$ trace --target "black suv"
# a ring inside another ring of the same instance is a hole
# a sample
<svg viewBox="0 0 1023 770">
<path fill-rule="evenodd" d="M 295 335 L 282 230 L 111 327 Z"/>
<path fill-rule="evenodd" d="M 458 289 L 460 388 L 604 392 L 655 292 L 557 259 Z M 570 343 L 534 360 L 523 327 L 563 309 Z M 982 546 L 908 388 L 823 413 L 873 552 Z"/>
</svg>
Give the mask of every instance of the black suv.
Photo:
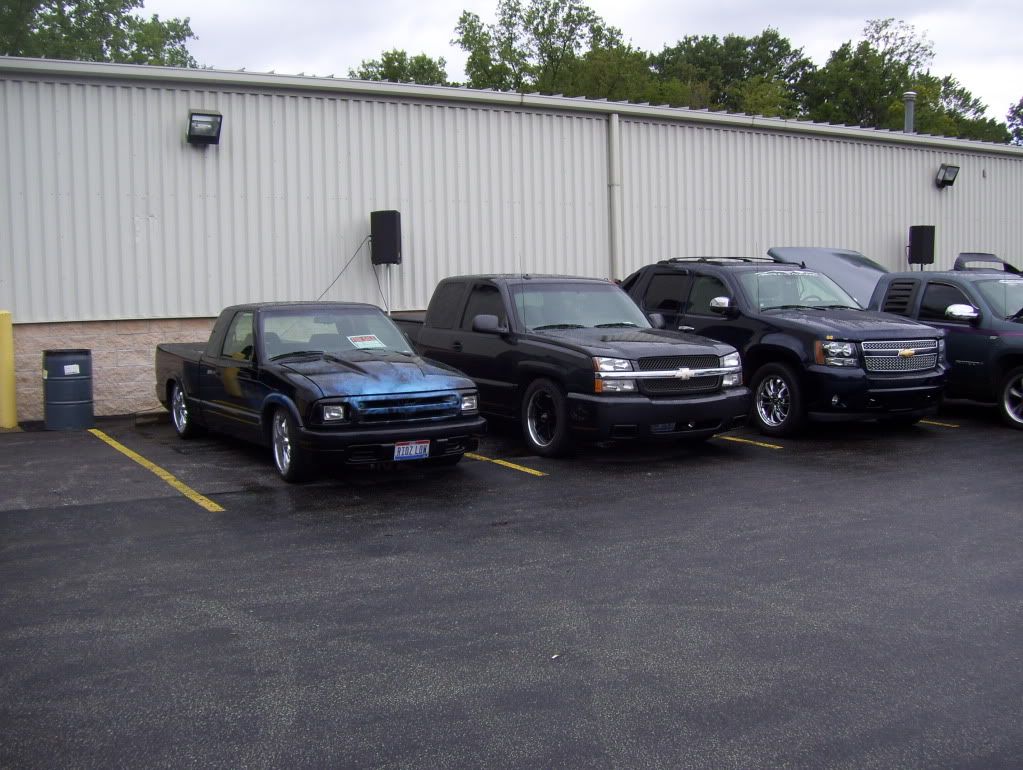
<svg viewBox="0 0 1023 770">
<path fill-rule="evenodd" d="M 1023 277 L 1017 269 L 991 254 L 967 253 L 959 255 L 953 271 L 887 273 L 881 276 L 870 301 L 870 307 L 920 321 L 945 330 L 950 368 L 947 390 L 948 396 L 997 403 L 1004 421 L 1014 428 L 1023 429 Z"/>
<path fill-rule="evenodd" d="M 656 323 L 662 319 L 668 328 L 692 331 L 733 345 L 742 355 L 744 374 L 753 389 L 752 419 L 766 435 L 792 435 L 809 418 L 820 420 L 878 419 L 908 425 L 938 409 L 946 376 L 943 332 L 907 319 L 863 310 L 855 300 L 827 276 L 801 265 L 764 258 L 690 258 L 663 261 L 642 268 L 624 281 L 622 286 Z"/>
</svg>

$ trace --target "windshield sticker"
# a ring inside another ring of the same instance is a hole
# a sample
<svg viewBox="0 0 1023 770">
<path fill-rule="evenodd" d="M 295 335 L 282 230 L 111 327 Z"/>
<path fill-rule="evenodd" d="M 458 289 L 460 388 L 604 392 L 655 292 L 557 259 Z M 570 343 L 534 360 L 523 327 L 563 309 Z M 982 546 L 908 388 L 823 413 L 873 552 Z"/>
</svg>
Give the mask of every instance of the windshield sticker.
<svg viewBox="0 0 1023 770">
<path fill-rule="evenodd" d="M 368 334 L 369 335 L 348 336 L 347 338 L 352 345 L 358 349 L 382 349 L 387 347 L 376 335 Z"/>
<path fill-rule="evenodd" d="M 769 271 L 764 271 L 756 273 L 759 276 L 788 276 L 792 275 L 812 277 L 818 277 L 819 273 L 803 270 L 773 270 Z"/>
</svg>

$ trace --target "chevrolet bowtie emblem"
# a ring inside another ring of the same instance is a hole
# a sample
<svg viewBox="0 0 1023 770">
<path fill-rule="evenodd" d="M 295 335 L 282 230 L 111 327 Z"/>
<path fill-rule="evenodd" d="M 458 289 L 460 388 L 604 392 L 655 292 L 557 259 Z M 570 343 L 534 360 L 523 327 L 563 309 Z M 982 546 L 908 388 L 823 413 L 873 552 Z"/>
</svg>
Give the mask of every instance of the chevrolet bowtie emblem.
<svg viewBox="0 0 1023 770">
<path fill-rule="evenodd" d="M 692 370 L 689 368 L 683 367 L 676 370 L 673 376 L 678 379 L 687 380 L 692 378 L 693 374 Z"/>
<path fill-rule="evenodd" d="M 903 358 L 907 358 L 912 357 L 916 354 L 914 349 L 901 349 L 899 352 L 899 356 Z"/>
</svg>

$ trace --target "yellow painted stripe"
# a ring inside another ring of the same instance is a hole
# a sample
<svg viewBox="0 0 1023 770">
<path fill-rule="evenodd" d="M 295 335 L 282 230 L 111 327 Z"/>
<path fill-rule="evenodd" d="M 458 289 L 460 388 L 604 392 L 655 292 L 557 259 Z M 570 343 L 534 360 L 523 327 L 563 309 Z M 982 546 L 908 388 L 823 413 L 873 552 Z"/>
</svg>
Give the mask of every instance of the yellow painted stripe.
<svg viewBox="0 0 1023 770">
<path fill-rule="evenodd" d="M 488 462 L 522 472 L 528 474 L 540 477 L 546 477 L 548 474 L 523 466 L 503 460 L 490 458 L 470 452 L 466 452 L 465 456 L 471 459 Z"/>
<path fill-rule="evenodd" d="M 929 420 L 920 420 L 920 424 L 924 424 L 948 428 L 959 428 L 960 426 L 956 424 L 942 422 Z"/>
<path fill-rule="evenodd" d="M 783 446 L 769 443 L 735 437 L 731 436 L 719 435 L 714 437 L 716 438 L 734 442 L 747 444 L 769 449 L 783 449 Z"/>
<path fill-rule="evenodd" d="M 180 481 L 173 475 L 107 435 L 98 429 L 90 429 L 89 432 L 112 447 L 148 470 L 160 478 L 183 495 L 205 509 L 211 512 L 221 512 L 225 509 Z"/>
</svg>

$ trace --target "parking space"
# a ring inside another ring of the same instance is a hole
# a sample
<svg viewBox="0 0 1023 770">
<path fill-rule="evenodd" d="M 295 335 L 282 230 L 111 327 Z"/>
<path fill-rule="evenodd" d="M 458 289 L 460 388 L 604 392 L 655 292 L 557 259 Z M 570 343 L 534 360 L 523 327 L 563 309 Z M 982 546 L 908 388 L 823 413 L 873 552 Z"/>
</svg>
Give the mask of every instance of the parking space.
<svg viewBox="0 0 1023 770">
<path fill-rule="evenodd" d="M 278 480 L 266 451 L 216 436 L 181 442 L 167 424 L 103 423 L 100 436 L 86 432 L 0 434 L 0 686 L 0 765 L 21 767 L 143 765 L 469 767 L 1015 767 L 1023 748 L 1023 675 L 1017 645 L 1023 629 L 1023 549 L 1015 458 L 1023 435 L 1000 426 L 989 409 L 954 405 L 932 420 L 901 430 L 872 425 L 818 426 L 800 438 L 772 440 L 744 428 L 700 444 L 582 446 L 573 458 L 553 460 L 527 454 L 514 426 L 496 425 L 475 454 L 450 470 L 415 466 L 335 471 L 297 487 Z M 165 475 L 223 509 L 203 508 Z"/>
</svg>

